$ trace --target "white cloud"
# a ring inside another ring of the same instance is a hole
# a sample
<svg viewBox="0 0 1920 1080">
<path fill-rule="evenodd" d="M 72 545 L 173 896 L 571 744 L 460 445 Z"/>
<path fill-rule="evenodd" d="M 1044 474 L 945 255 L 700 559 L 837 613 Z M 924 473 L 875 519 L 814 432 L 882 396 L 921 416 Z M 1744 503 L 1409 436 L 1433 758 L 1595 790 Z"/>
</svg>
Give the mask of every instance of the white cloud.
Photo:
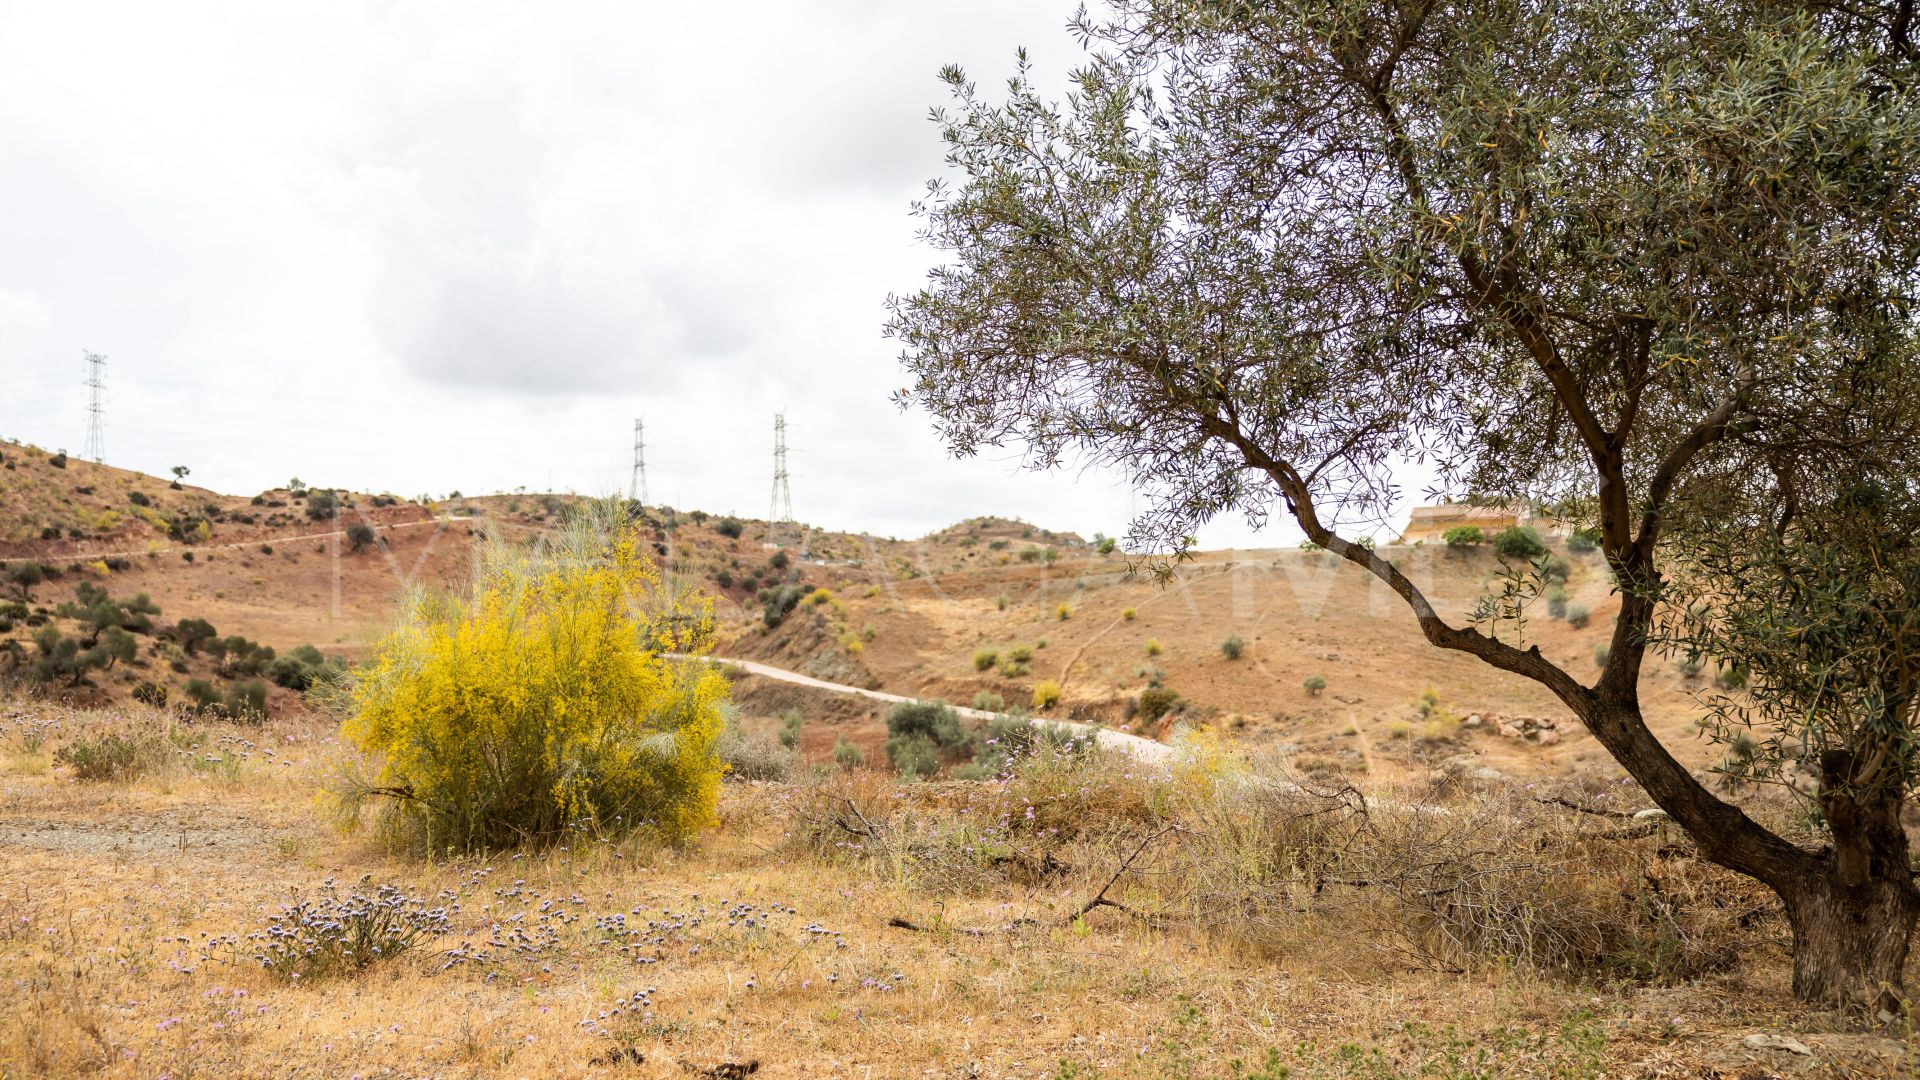
<svg viewBox="0 0 1920 1080">
<path fill-rule="evenodd" d="M 1021 44 L 1056 85 L 1079 54 L 1063 27 L 1072 3 L 821 0 L 813 3 L 693 5 L 479 3 L 7 5 L 0 15 L 0 369 L 0 433 L 73 448 L 83 439 L 80 348 L 110 353 L 109 461 L 154 472 L 184 462 L 207 484 L 240 492 L 300 477 L 410 493 L 548 487 L 595 491 L 625 488 L 632 416 L 648 416 L 653 493 L 676 504 L 760 514 L 767 506 L 771 412 L 791 410 L 796 510 L 820 524 L 909 536 L 976 513 L 1014 514 L 1081 532 L 1122 530 L 1132 498 L 1108 477 L 1025 473 L 1013 461 L 949 461 L 921 416 L 900 416 L 888 399 L 902 379 L 881 329 L 883 296 L 915 287 L 936 254 L 916 245 L 906 203 L 940 167 L 942 150 L 926 112 L 945 98 L 937 67 L 959 61 L 985 86 L 1009 72 Z M 1244 531 L 1224 522 L 1206 540 L 1245 544 Z"/>
</svg>

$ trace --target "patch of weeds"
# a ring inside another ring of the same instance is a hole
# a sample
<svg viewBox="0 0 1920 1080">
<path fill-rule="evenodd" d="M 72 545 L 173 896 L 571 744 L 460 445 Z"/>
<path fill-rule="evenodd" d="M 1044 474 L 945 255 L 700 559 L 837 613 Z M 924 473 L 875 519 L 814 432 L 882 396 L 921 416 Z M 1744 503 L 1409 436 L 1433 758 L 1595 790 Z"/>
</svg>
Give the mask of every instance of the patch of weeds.
<svg viewBox="0 0 1920 1080">
<path fill-rule="evenodd" d="M 435 907 L 391 884 L 379 885 L 371 894 L 354 889 L 343 894 L 330 878 L 320 886 L 317 897 L 292 903 L 270 917 L 262 930 L 242 935 L 225 935 L 209 939 L 202 951 L 206 959 L 234 961 L 248 956 L 264 970 L 291 982 L 356 973 L 384 960 L 392 959 L 450 931 L 450 918 L 460 910 L 454 894 L 443 891 Z"/>
<path fill-rule="evenodd" d="M 59 749 L 54 756 L 55 763 L 71 769 L 75 779 L 84 782 L 105 782 L 130 780 L 153 771 L 163 759 L 161 740 L 151 737 L 137 737 L 110 733 L 96 739 L 81 737 Z"/>
</svg>

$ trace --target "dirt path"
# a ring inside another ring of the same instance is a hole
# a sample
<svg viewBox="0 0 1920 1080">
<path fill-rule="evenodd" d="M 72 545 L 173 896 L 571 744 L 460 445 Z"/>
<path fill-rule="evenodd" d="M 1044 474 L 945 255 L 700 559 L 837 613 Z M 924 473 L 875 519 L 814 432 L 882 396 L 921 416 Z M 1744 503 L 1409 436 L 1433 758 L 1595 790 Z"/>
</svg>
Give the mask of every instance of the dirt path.
<svg viewBox="0 0 1920 1080">
<path fill-rule="evenodd" d="M 920 700 L 911 697 L 835 683 L 758 662 L 720 657 L 708 657 L 712 662 L 730 665 L 757 676 L 824 691 L 891 703 Z M 1100 746 L 1154 762 L 1164 761 L 1171 756 L 1171 748 L 1164 744 L 1141 737 L 1091 725 L 1068 721 L 1052 721 L 1037 717 L 1033 721 L 1049 723 L 1078 732 L 1091 734 Z M 959 715 L 978 720 L 991 720 L 1002 714 L 953 705 Z"/>
</svg>

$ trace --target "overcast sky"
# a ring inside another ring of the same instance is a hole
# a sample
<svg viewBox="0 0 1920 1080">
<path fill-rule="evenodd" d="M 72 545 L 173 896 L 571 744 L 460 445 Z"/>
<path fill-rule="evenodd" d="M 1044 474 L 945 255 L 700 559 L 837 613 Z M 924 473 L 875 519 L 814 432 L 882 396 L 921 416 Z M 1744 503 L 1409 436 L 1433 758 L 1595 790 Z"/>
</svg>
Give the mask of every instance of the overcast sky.
<svg viewBox="0 0 1920 1080">
<path fill-rule="evenodd" d="M 1122 533 L 1134 501 L 1126 486 L 1103 474 L 1024 472 L 1015 457 L 958 462 L 946 457 L 923 415 L 899 413 L 888 398 L 905 380 L 881 331 L 885 295 L 915 288 L 938 254 L 917 243 L 907 205 L 941 169 L 941 146 L 926 111 L 945 97 L 936 69 L 958 61 L 985 87 L 1005 77 L 1021 44 L 1054 86 L 1081 55 L 1065 28 L 1072 0 L 797 0 L 724 4 L 543 3 L 0 3 L 0 435 L 80 452 L 86 432 L 83 348 L 107 354 L 106 461 L 156 474 L 183 463 L 198 483 L 235 494 L 302 480 L 403 494 L 554 489 L 598 494 L 627 487 L 634 416 L 646 418 L 649 493 L 671 506 L 764 515 L 768 507 L 772 414 L 787 409 L 795 513 L 816 525 L 906 537 L 989 512 L 1082 532 Z M 1201 539 L 1213 547 L 1294 543 L 1291 530 L 1254 535 L 1239 520 L 1216 523 Z"/>
</svg>

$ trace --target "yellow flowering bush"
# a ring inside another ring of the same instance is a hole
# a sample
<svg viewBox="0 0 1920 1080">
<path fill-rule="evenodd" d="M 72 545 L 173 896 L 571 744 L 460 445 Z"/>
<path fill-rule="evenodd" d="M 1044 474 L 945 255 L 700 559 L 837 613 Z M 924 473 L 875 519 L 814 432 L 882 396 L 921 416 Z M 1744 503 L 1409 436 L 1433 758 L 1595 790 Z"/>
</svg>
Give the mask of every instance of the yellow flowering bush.
<svg viewBox="0 0 1920 1080">
<path fill-rule="evenodd" d="M 385 824 L 436 848 L 493 847 L 550 840 L 576 827 L 613 831 L 644 828 L 677 843 L 713 821 L 723 766 L 714 749 L 724 726 L 727 681 L 705 664 L 662 656 L 703 651 L 713 630 L 710 602 L 668 595 L 633 531 L 612 526 L 610 513 L 591 513 L 529 553 L 492 538 L 483 547 L 471 598 L 415 595 L 400 627 L 381 642 L 355 682 L 343 737 L 364 752 L 376 774 L 340 790 L 350 821 L 369 798 L 382 798 Z"/>
</svg>

